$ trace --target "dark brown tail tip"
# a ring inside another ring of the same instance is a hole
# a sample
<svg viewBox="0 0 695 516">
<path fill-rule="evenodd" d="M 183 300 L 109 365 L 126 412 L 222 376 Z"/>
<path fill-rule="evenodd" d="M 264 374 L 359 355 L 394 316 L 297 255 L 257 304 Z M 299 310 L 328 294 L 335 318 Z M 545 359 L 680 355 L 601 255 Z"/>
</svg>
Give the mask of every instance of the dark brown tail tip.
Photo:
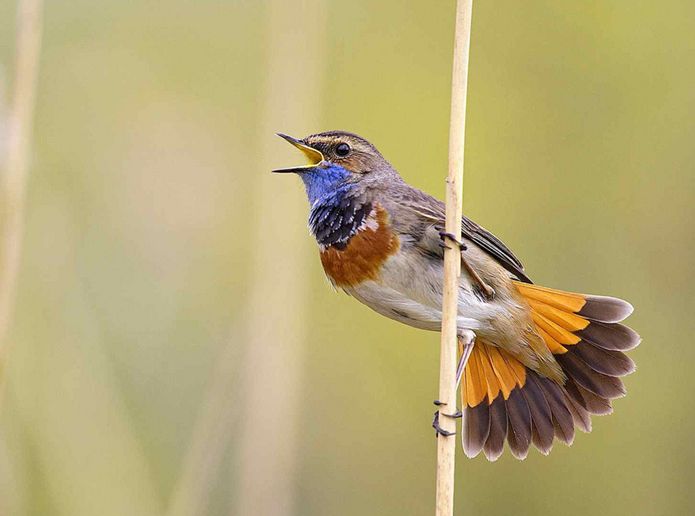
<svg viewBox="0 0 695 516">
<path fill-rule="evenodd" d="M 586 303 L 578 313 L 578 315 L 591 320 L 607 323 L 616 323 L 622 321 L 631 315 L 634 310 L 633 306 L 629 303 L 620 299 L 611 297 L 590 295 L 586 297 Z"/>
<path fill-rule="evenodd" d="M 598 322 L 593 322 L 583 330 L 575 332 L 581 339 L 589 342 L 594 345 L 604 349 L 616 351 L 626 351 L 637 347 L 641 341 L 639 334 L 627 326 L 620 324 L 609 324 Z"/>
</svg>

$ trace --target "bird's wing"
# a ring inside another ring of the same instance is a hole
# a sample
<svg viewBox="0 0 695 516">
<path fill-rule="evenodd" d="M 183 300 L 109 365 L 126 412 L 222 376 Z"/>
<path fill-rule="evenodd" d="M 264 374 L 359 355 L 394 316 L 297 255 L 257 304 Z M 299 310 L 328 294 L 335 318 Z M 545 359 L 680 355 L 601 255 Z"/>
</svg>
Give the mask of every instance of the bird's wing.
<svg viewBox="0 0 695 516">
<path fill-rule="evenodd" d="M 473 241 L 497 260 L 509 271 L 515 275 L 520 280 L 527 283 L 532 283 L 524 271 L 523 265 L 507 246 L 494 235 L 463 215 L 462 220 L 462 234 Z"/>
<path fill-rule="evenodd" d="M 443 202 L 415 188 L 409 187 L 407 192 L 400 196 L 398 203 L 401 207 L 405 207 L 417 217 L 420 234 L 420 243 L 428 252 L 443 255 L 438 235 L 436 239 L 432 238 L 433 234 L 444 229 L 445 221 L 445 206 Z M 491 233 L 463 215 L 461 223 L 461 233 L 463 237 L 473 242 L 486 252 L 518 279 L 523 282 L 532 283 L 529 277 L 525 274 L 523 265 L 507 246 Z M 431 230 L 436 227 L 436 231 Z"/>
</svg>

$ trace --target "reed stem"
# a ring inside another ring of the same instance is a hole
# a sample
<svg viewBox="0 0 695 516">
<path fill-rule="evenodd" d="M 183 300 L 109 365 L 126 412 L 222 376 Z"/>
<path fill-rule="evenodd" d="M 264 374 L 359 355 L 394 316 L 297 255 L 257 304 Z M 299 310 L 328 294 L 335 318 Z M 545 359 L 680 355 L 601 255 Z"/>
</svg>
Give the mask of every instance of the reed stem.
<svg viewBox="0 0 695 516">
<path fill-rule="evenodd" d="M 21 259 L 22 238 L 24 229 L 24 210 L 26 185 L 27 181 L 33 117 L 41 42 L 41 26 L 42 0 L 20 0 L 18 4 L 14 76 L 8 123 L 8 137 L 6 151 L 6 166 L 0 177 L 0 363 L 3 386 L 9 346 L 7 338 L 13 314 Z"/>
<path fill-rule="evenodd" d="M 458 0 L 456 8 L 449 143 L 448 174 L 446 188 L 446 232 L 459 236 L 461 232 L 462 202 L 462 194 L 464 163 L 465 122 L 472 7 L 472 0 Z M 456 246 L 451 246 L 444 252 L 444 286 L 441 339 L 439 399 L 444 404 L 439 407 L 442 413 L 454 413 L 456 408 L 457 321 L 459 280 L 461 272 L 461 262 L 460 251 Z M 454 505 L 454 487 L 456 439 L 455 435 L 447 436 L 440 435 L 437 440 L 436 516 L 452 516 Z M 441 416 L 440 423 L 442 429 L 453 432 L 456 428 L 455 419 Z"/>
</svg>

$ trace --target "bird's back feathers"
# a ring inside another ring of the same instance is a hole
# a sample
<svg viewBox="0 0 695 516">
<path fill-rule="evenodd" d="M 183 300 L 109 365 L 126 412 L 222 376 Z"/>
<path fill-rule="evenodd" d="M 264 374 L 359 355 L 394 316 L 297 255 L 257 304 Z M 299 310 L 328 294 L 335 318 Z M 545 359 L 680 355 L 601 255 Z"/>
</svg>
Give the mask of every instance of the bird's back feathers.
<svg viewBox="0 0 695 516">
<path fill-rule="evenodd" d="M 409 185 L 402 180 L 393 182 L 393 187 L 388 189 L 383 195 L 386 202 L 390 201 L 394 202 L 394 211 L 403 217 L 403 222 L 411 227 L 398 228 L 416 234 L 425 230 L 429 227 L 436 227 L 443 231 L 445 223 L 445 206 L 443 202 L 424 192 Z M 522 263 L 505 244 L 490 232 L 463 215 L 461 223 L 461 233 L 464 238 L 469 240 L 487 253 L 518 280 L 531 283 L 531 281 L 526 274 Z M 400 226 L 400 216 L 395 219 L 396 228 Z"/>
</svg>

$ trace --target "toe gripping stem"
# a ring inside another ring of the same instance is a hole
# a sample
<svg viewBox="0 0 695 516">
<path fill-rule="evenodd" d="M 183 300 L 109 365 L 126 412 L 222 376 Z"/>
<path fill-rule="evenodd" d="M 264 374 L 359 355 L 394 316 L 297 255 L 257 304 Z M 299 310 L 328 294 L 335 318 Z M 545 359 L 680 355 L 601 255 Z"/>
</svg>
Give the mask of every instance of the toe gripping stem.
<svg viewBox="0 0 695 516">
<path fill-rule="evenodd" d="M 432 426 L 435 430 L 435 434 L 438 438 L 439 435 L 448 436 L 454 435 L 457 433 L 454 431 L 449 431 L 442 429 L 439 423 L 440 413 L 438 409 L 434 414 Z M 462 413 L 459 409 L 453 414 L 449 414 L 441 413 L 442 417 L 443 416 L 454 418 L 462 418 Z M 446 403 L 436 400 L 433 403 L 438 407 Z"/>
<path fill-rule="evenodd" d="M 460 330 L 459 335 L 460 356 L 456 372 L 456 389 L 458 390 L 462 377 L 465 368 L 472 352 L 475 342 L 475 335 L 473 331 L 469 330 Z M 435 435 L 451 436 L 457 433 L 442 429 L 439 423 L 440 415 L 440 411 L 438 409 L 434 414 L 432 426 L 435 430 Z M 451 414 L 441 413 L 441 415 L 457 419 L 463 416 L 462 411 L 457 409 L 455 413 Z M 445 405 L 445 403 L 435 399 L 433 403 L 438 407 Z"/>
</svg>

